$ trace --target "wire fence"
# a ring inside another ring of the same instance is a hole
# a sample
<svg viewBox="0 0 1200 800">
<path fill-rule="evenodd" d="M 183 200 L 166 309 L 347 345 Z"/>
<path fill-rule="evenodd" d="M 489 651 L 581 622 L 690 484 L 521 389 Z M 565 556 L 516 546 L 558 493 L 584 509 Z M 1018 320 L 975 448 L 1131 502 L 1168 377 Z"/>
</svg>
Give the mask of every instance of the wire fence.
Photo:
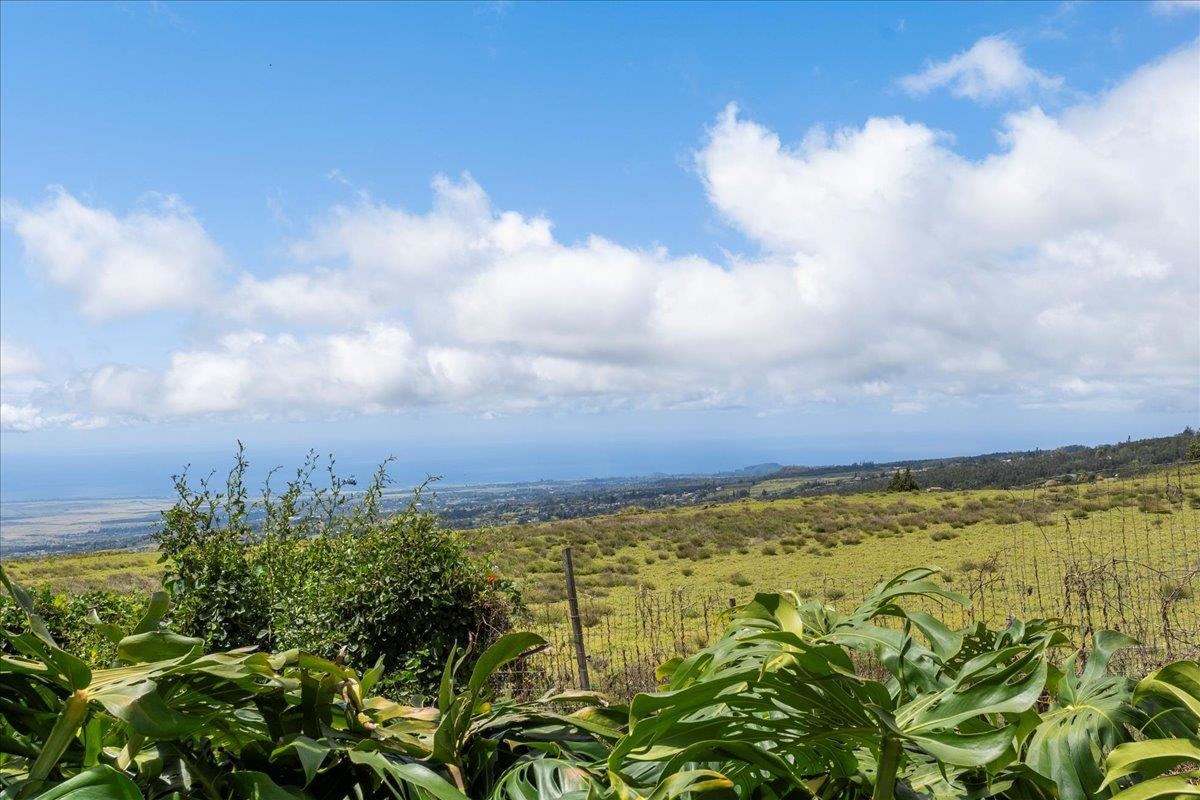
<svg viewBox="0 0 1200 800">
<path fill-rule="evenodd" d="M 960 562 L 950 587 L 970 598 L 968 605 L 912 601 L 956 628 L 979 622 L 1002 626 L 1011 618 L 1058 618 L 1073 629 L 1073 638 L 1084 650 L 1096 632 L 1113 628 L 1134 637 L 1139 643 L 1118 655 L 1117 668 L 1137 675 L 1174 660 L 1200 658 L 1200 492 L 1200 473 L 1179 471 L 1118 483 L 1106 482 L 1104 493 L 1124 492 L 1124 504 L 1088 515 L 1067 513 L 1052 520 L 1039 513 L 1039 505 L 1054 488 L 1013 492 L 1010 503 L 1025 521 L 1008 526 L 1007 541 L 988 558 Z M 815 597 L 843 610 L 852 608 L 885 574 L 850 582 L 841 577 L 816 575 L 787 586 L 729 586 L 723 591 L 692 589 L 681 574 L 679 586 L 661 591 L 638 586 L 629 602 L 615 603 L 609 598 L 580 592 L 579 607 L 591 687 L 619 699 L 657 687 L 656 667 L 673 657 L 689 655 L 713 642 L 727 626 L 731 606 L 749 601 L 754 591 L 796 590 L 802 597 Z M 580 685 L 572 635 L 561 601 L 534 608 L 534 629 L 547 638 L 550 646 L 528 660 L 519 679 L 524 692 L 532 693 Z"/>
</svg>

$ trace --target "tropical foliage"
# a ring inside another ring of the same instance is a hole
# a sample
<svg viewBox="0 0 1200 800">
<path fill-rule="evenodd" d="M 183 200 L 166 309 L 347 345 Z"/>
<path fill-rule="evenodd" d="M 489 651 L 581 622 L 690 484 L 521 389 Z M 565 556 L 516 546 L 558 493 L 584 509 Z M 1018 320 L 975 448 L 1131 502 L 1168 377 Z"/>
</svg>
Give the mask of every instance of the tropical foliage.
<svg viewBox="0 0 1200 800">
<path fill-rule="evenodd" d="M 1067 632 L 1051 621 L 1013 622 L 1001 631 L 974 626 L 954 631 L 916 605 L 962 600 L 916 569 L 880 586 L 850 614 L 788 594 L 761 594 L 734 613 L 725 636 L 709 648 L 661 667 L 662 688 L 618 707 L 591 693 L 560 693 L 525 702 L 495 698 L 498 681 L 544 642 L 533 633 L 508 634 L 470 661 L 452 649 L 431 704 L 411 707 L 373 694 L 381 669 L 359 671 L 300 650 L 204 652 L 203 641 L 164 628 L 168 597 L 155 595 L 139 623 L 127 631 L 96 619 L 97 630 L 114 642 L 117 664 L 96 671 L 54 642 L 25 592 L 3 580 L 26 615 L 23 630 L 4 631 L 10 653 L 0 661 L 0 773 L 6 797 L 160 798 L 383 798 L 533 800 L 669 800 L 676 797 L 749 798 L 1117 798 L 1121 800 L 1200 796 L 1200 664 L 1173 663 L 1135 683 L 1110 671 L 1113 654 L 1131 642 L 1117 633 L 1100 633 L 1088 653 L 1056 657 L 1069 647 Z"/>
</svg>

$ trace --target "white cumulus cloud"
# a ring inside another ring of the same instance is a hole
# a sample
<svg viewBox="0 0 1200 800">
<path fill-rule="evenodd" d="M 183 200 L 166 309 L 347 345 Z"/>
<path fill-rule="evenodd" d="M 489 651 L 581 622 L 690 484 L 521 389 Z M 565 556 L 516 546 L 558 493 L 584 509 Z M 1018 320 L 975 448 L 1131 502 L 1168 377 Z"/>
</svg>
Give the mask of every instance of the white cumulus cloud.
<svg viewBox="0 0 1200 800">
<path fill-rule="evenodd" d="M 920 72 L 900 78 L 900 86 L 911 95 L 924 96 L 937 89 L 948 88 L 952 95 L 976 101 L 990 101 L 1009 96 L 1025 97 L 1034 92 L 1054 92 L 1063 88 L 1063 79 L 1040 71 L 1027 65 L 1020 48 L 1010 40 L 1002 36 L 989 36 L 980 39 L 970 48 L 943 61 L 930 63 Z"/>
<path fill-rule="evenodd" d="M 1056 379 L 1108 380 L 1114 392 L 1193 405 L 1200 369 L 1200 327 L 1194 307 L 1200 294 L 1198 88 L 1194 45 L 1141 70 L 1110 92 L 1052 117 L 1035 108 L 1007 117 L 999 152 L 979 162 L 963 159 L 933 129 L 900 119 L 878 119 L 835 133 L 812 132 L 798 146 L 786 147 L 774 133 L 727 110 L 697 158 L 715 206 L 734 224 L 752 235 L 813 283 L 836 330 L 830 343 L 867 373 L 894 382 L 893 373 L 907 374 L 909 384 L 940 387 L 942 392 L 1053 394 Z M 990 367 L 972 375 L 971 363 Z"/>
<path fill-rule="evenodd" d="M 107 319 L 167 308 L 198 308 L 211 299 L 215 277 L 223 263 L 222 253 L 185 206 L 175 197 L 160 197 L 155 205 L 121 217 L 110 211 L 86 205 L 60 188 L 44 203 L 31 207 L 9 202 L 4 205 L 4 223 L 12 226 L 22 242 L 30 261 L 52 283 L 72 293 L 79 310 L 93 319 Z"/>
<path fill-rule="evenodd" d="M 904 415 L 989 397 L 1027 406 L 1195 408 L 1200 384 L 1200 238 L 1200 89 L 1194 45 L 1144 67 L 1110 90 L 1052 115 L 1034 106 L 1004 118 L 994 154 L 976 161 L 957 153 L 949 136 L 917 121 L 881 116 L 841 130 L 813 129 L 793 144 L 730 107 L 717 117 L 695 156 L 712 207 L 753 243 L 749 251 L 717 260 L 624 244 L 598 234 L 570 243 L 557 238 L 549 219 L 497 207 L 471 177 L 434 180 L 432 208 L 419 213 L 370 198 L 334 208 L 290 247 L 290 264 L 270 277 L 244 273 L 217 284 L 196 337 L 164 356 L 166 368 L 107 364 L 75 377 L 56 402 L 48 391 L 5 412 L 7 425 L 81 424 L 91 419 L 236 414 L 291 416 L 391 412 L 430 404 L 488 415 L 537 407 L 704 407 L 749 404 L 777 408 L 807 403 L 866 400 Z M 156 213 L 205 241 L 209 238 L 190 215 L 170 208 Z M 215 281 L 220 251 L 212 244 L 200 274 Z M 84 210 L 123 229 L 142 227 L 97 209 Z M 55 246 L 17 224 L 18 235 L 51 253 Z"/>
</svg>

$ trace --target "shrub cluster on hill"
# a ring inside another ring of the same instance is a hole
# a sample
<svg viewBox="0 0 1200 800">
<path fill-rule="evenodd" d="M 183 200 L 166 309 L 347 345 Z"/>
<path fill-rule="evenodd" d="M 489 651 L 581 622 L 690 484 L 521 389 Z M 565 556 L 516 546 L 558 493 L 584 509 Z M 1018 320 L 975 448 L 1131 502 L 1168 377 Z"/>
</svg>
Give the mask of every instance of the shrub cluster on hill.
<svg viewBox="0 0 1200 800">
<path fill-rule="evenodd" d="M 998 488 L 1007 489 L 1039 486 L 1049 478 L 1064 483 L 1088 483 L 1099 477 L 1132 476 L 1157 467 L 1200 461 L 1200 436 L 1191 427 L 1178 434 L 1093 447 L 1071 446 L 1049 450 L 1002 452 L 972 456 L 881 463 L 873 462 L 817 466 L 762 465 L 725 474 L 594 480 L 581 485 L 564 483 L 551 492 L 517 491 L 500 497 L 491 491 L 484 497 L 442 506 L 441 513 L 446 522 L 461 529 L 483 525 L 556 521 L 636 510 L 658 509 L 706 504 L 744 498 L 779 499 L 885 490 L 895 470 L 911 469 L 921 486 L 956 490 Z"/>
</svg>

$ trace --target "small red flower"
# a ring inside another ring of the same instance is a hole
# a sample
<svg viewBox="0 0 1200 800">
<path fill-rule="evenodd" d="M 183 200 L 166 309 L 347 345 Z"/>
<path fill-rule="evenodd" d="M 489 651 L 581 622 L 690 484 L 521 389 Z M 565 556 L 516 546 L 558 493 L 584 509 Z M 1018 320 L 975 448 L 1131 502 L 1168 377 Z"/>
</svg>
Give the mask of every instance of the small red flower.
<svg viewBox="0 0 1200 800">
<path fill-rule="evenodd" d="M 496 579 L 496 575 L 490 573 L 486 575 L 486 581 L 489 583 L 493 583 Z"/>
</svg>

